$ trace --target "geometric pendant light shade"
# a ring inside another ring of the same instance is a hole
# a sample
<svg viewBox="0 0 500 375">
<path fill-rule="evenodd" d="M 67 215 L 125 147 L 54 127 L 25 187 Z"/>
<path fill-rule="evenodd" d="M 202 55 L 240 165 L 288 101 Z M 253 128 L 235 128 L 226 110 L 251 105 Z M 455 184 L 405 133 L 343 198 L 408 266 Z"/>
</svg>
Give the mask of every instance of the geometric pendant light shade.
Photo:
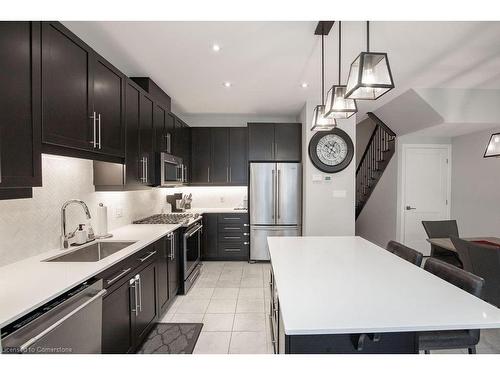
<svg viewBox="0 0 500 375">
<path fill-rule="evenodd" d="M 334 118 L 330 118 L 326 117 L 324 94 L 324 36 L 328 34 L 333 24 L 332 21 L 329 25 L 324 21 L 320 21 L 317 28 L 315 32 L 316 35 L 321 35 L 321 100 L 321 104 L 317 105 L 313 111 L 311 131 L 328 131 L 333 129 L 336 125 L 336 121 Z"/>
<path fill-rule="evenodd" d="M 361 52 L 351 65 L 346 90 L 346 98 L 361 100 L 375 100 L 395 87 L 394 84 L 388 60 L 387 54 L 382 52 L 369 52 L 369 22 L 367 22 L 367 52 Z"/>
<path fill-rule="evenodd" d="M 346 85 L 341 85 L 341 40 L 341 21 L 338 22 L 339 28 L 339 49 L 338 84 L 331 87 L 327 94 L 325 105 L 326 115 L 328 118 L 341 119 L 346 119 L 357 113 L 357 107 L 355 99 L 349 99 L 345 97 L 346 93 Z"/>
<path fill-rule="evenodd" d="M 491 135 L 491 137 L 484 155 L 484 158 L 493 157 L 500 157 L 500 133 L 496 133 Z"/>
</svg>

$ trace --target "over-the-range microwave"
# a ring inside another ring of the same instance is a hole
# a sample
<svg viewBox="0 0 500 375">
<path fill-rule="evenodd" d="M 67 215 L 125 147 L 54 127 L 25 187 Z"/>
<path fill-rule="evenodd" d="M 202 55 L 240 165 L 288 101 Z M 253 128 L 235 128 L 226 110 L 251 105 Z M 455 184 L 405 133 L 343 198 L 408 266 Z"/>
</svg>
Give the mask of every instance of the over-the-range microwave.
<svg viewBox="0 0 500 375">
<path fill-rule="evenodd" d="M 160 181 L 158 181 L 158 185 L 164 187 L 169 187 L 178 186 L 182 185 L 187 182 L 187 169 L 183 162 L 182 158 L 174 156 L 170 154 L 161 152 L 158 157 L 160 170 L 159 178 L 160 176 Z"/>
</svg>

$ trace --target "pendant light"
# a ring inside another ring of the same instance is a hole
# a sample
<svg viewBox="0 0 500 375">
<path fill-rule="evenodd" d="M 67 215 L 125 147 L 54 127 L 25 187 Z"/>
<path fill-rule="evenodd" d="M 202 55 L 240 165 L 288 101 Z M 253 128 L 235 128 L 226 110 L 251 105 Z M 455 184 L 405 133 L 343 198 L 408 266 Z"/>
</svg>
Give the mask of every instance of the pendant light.
<svg viewBox="0 0 500 375">
<path fill-rule="evenodd" d="M 367 21 L 367 52 L 361 52 L 351 65 L 347 85 L 345 97 L 358 100 L 375 100 L 395 87 L 394 84 L 388 60 L 387 54 L 382 52 L 370 52 L 369 37 L 369 21 Z"/>
<path fill-rule="evenodd" d="M 484 158 L 493 157 L 500 157 L 500 133 L 495 133 L 491 135 L 487 148 L 485 151 Z"/>
<path fill-rule="evenodd" d="M 346 119 L 357 113 L 357 108 L 356 101 L 352 99 L 345 99 L 346 85 L 341 85 L 341 21 L 338 22 L 339 28 L 339 53 L 338 80 L 337 85 L 333 85 L 329 91 L 328 91 L 325 105 L 326 109 L 326 115 L 328 118 L 341 119 Z"/>
<path fill-rule="evenodd" d="M 324 87 L 324 42 L 325 30 L 323 24 L 321 26 L 321 91 L 321 104 L 315 107 L 313 113 L 312 125 L 311 130 L 314 131 L 328 131 L 333 129 L 336 125 L 336 120 L 333 118 L 327 118 L 325 115 Z M 327 33 L 328 35 L 329 29 Z"/>
</svg>

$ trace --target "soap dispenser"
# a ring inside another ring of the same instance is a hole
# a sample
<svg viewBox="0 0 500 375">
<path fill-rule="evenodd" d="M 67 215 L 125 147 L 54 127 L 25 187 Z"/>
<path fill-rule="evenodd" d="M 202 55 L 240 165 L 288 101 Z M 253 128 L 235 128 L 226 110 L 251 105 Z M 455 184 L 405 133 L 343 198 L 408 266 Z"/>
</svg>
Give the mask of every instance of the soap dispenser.
<svg viewBox="0 0 500 375">
<path fill-rule="evenodd" d="M 75 236 L 75 243 L 79 245 L 85 244 L 87 241 L 87 232 L 84 228 L 84 224 L 79 224 L 78 230 L 76 231 Z"/>
</svg>

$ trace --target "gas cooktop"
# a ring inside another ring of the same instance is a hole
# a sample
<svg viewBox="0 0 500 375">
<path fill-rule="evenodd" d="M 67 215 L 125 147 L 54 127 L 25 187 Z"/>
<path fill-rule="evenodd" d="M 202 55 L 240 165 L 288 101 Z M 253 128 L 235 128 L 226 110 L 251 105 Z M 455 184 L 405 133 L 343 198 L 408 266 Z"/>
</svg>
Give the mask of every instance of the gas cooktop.
<svg viewBox="0 0 500 375">
<path fill-rule="evenodd" d="M 178 224 L 183 223 L 187 224 L 190 220 L 199 218 L 199 213 L 191 214 L 193 213 L 170 213 L 166 214 L 158 214 L 132 222 L 135 224 Z"/>
</svg>

